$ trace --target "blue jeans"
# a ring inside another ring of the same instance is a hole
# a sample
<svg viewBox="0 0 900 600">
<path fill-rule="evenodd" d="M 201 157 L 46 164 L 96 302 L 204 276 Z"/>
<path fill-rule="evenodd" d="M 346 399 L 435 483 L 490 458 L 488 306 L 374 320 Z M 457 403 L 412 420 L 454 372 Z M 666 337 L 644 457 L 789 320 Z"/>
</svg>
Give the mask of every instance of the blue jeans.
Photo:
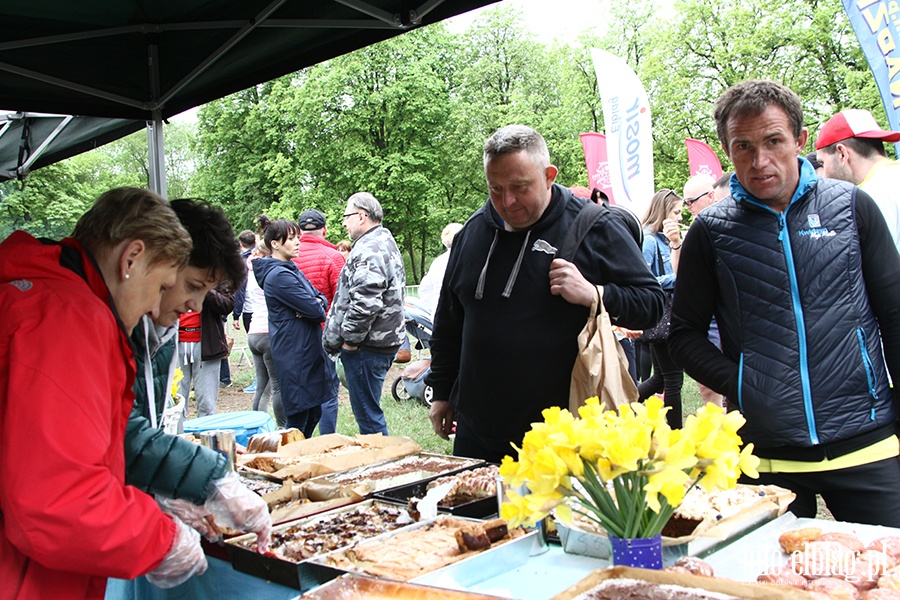
<svg viewBox="0 0 900 600">
<path fill-rule="evenodd" d="M 338 398 L 334 397 L 321 405 L 322 414 L 319 423 L 319 431 L 320 435 L 332 434 L 336 432 L 336 428 L 338 412 Z"/>
<path fill-rule="evenodd" d="M 387 427 L 383 411 L 379 405 L 385 377 L 393 361 L 394 355 L 373 352 L 362 348 L 354 350 L 341 349 L 341 359 L 343 366 L 352 409 L 361 434 L 381 433 L 388 436 Z"/>
</svg>

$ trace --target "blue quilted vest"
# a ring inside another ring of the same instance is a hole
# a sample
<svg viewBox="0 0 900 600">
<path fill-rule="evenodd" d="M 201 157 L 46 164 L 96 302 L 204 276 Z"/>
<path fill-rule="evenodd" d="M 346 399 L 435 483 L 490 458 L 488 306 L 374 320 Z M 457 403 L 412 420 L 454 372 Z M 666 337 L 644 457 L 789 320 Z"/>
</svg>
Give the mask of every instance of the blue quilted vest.
<svg viewBox="0 0 900 600">
<path fill-rule="evenodd" d="M 855 217 L 856 187 L 843 182 L 813 179 L 807 173 L 786 212 L 779 214 L 749 195 L 733 180 L 733 197 L 708 208 L 698 217 L 705 223 L 713 242 L 720 293 L 716 316 L 722 336 L 723 352 L 739 364 L 739 395 L 735 400 L 748 421 L 740 433 L 745 442 L 753 442 L 760 448 L 817 446 L 843 440 L 892 423 L 895 419 L 877 323 L 869 303 L 862 274 L 860 242 Z"/>
</svg>

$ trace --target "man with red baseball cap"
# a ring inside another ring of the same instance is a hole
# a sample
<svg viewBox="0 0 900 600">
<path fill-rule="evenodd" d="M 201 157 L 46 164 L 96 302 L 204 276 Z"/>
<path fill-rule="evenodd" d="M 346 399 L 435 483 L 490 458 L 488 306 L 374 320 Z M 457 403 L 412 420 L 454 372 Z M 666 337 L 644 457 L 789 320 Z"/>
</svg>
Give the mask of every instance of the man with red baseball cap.
<svg viewBox="0 0 900 600">
<path fill-rule="evenodd" d="M 847 109 L 832 116 L 820 130 L 815 146 L 818 158 L 823 165 L 826 177 L 847 181 L 857 185 L 871 196 L 882 212 L 895 244 L 900 252 L 900 172 L 900 162 L 888 159 L 884 149 L 884 142 L 900 142 L 900 132 L 882 130 L 869 111 L 858 109 Z"/>
</svg>

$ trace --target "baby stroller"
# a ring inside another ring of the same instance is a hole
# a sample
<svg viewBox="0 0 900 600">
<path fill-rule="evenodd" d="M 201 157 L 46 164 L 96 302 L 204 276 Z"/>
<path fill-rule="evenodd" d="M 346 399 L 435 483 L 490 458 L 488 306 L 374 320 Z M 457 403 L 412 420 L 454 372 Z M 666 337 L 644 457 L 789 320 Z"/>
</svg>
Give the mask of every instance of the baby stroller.
<svg viewBox="0 0 900 600">
<path fill-rule="evenodd" d="M 417 298 L 407 297 L 404 303 L 404 316 L 407 331 L 415 340 L 415 346 L 417 353 L 417 359 L 406 366 L 399 377 L 393 382 L 391 390 L 394 398 L 399 401 L 414 399 L 429 407 L 433 399 L 433 389 L 425 384 L 425 377 L 430 373 L 431 357 L 421 357 L 422 350 L 429 349 L 433 327 L 431 314 Z"/>
</svg>

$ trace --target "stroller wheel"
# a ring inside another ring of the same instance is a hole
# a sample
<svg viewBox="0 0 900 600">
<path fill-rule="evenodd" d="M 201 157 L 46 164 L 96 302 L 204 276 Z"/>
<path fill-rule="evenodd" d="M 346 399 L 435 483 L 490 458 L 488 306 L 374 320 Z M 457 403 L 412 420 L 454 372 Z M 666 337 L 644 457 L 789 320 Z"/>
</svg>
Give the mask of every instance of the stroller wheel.
<svg viewBox="0 0 900 600">
<path fill-rule="evenodd" d="M 391 389 L 392 395 L 396 401 L 407 401 L 412 399 L 412 397 L 407 391 L 403 383 L 402 377 L 397 377 L 393 383 Z"/>
<path fill-rule="evenodd" d="M 432 405 L 434 394 L 432 387 L 426 385 L 423 392 L 423 396 L 420 400 L 424 406 L 429 407 Z"/>
</svg>

